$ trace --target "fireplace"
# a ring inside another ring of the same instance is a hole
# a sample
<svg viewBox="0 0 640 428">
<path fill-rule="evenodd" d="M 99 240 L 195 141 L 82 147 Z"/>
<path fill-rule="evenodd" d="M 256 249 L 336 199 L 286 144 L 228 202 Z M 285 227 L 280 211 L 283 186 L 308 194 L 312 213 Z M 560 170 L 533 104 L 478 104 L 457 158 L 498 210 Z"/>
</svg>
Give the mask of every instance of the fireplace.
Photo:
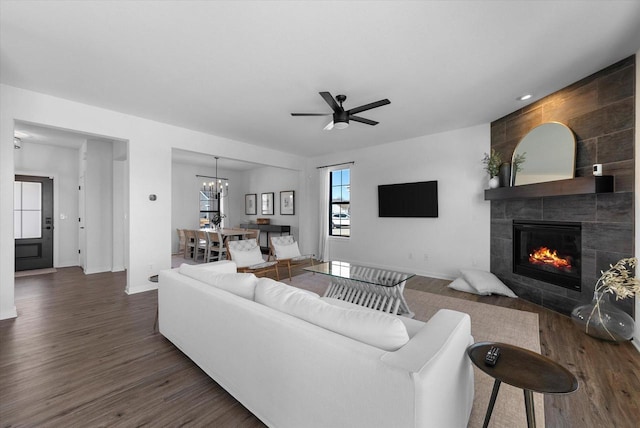
<svg viewBox="0 0 640 428">
<path fill-rule="evenodd" d="M 553 222 L 528 222 L 513 220 L 513 272 L 517 274 L 543 281 L 576 291 L 581 291 L 581 223 Z"/>
</svg>

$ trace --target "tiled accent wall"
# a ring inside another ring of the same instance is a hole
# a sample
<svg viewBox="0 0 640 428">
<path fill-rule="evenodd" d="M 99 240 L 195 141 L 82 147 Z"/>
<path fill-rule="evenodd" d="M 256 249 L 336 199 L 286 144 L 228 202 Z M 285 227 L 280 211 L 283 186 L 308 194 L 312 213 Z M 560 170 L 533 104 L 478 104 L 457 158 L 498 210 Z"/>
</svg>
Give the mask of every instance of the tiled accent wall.
<svg viewBox="0 0 640 428">
<path fill-rule="evenodd" d="M 592 175 L 592 164 L 603 163 L 603 175 L 615 175 L 615 193 L 501 200 L 491 202 L 491 270 L 522 298 L 568 315 L 578 303 L 591 301 L 595 284 L 602 271 L 623 257 L 631 257 L 634 253 L 634 208 L 635 56 L 631 56 L 534 103 L 493 122 L 491 126 L 491 147 L 502 153 L 504 158 L 510 157 L 518 142 L 534 127 L 544 122 L 555 121 L 566 124 L 575 133 L 577 142 L 576 176 Z M 583 259 L 582 264 L 582 292 L 577 292 L 512 273 L 512 223 L 514 219 L 582 222 Z M 618 303 L 627 313 L 632 313 L 632 298 Z"/>
</svg>

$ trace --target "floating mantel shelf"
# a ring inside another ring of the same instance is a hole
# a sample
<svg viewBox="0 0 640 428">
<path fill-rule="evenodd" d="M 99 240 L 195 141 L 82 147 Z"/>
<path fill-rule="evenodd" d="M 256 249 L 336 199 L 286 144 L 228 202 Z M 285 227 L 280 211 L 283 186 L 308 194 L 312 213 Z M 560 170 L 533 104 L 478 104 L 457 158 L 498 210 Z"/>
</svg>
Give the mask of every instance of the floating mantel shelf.
<svg viewBox="0 0 640 428">
<path fill-rule="evenodd" d="M 485 190 L 485 200 L 498 200 L 523 198 L 546 197 L 584 194 L 607 193 L 614 191 L 614 176 L 589 176 L 584 177 L 525 185 L 509 187 L 504 187 Z"/>
</svg>

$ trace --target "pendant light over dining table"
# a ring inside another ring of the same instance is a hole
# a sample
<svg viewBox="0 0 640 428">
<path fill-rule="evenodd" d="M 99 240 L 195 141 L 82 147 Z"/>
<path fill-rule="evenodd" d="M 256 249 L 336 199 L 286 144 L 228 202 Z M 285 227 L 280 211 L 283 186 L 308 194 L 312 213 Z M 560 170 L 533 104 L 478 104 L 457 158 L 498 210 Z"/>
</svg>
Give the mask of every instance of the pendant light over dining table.
<svg viewBox="0 0 640 428">
<path fill-rule="evenodd" d="M 219 177 L 218 174 L 218 161 L 219 157 L 215 156 L 215 177 L 201 176 L 198 177 L 202 177 L 209 178 L 212 180 L 208 182 L 203 182 L 202 187 L 202 191 L 211 195 L 216 199 L 223 198 L 228 196 L 229 188 L 229 183 L 227 178 Z"/>
</svg>

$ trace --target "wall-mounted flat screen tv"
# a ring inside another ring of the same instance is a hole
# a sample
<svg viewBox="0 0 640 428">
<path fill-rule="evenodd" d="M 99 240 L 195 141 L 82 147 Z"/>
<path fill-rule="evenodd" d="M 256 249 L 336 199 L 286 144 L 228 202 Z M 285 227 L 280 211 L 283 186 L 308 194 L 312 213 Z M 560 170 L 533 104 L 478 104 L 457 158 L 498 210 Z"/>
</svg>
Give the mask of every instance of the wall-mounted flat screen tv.
<svg viewBox="0 0 640 428">
<path fill-rule="evenodd" d="M 383 185 L 378 185 L 378 191 L 379 217 L 438 217 L 438 200 L 437 181 L 420 182 Z"/>
</svg>

